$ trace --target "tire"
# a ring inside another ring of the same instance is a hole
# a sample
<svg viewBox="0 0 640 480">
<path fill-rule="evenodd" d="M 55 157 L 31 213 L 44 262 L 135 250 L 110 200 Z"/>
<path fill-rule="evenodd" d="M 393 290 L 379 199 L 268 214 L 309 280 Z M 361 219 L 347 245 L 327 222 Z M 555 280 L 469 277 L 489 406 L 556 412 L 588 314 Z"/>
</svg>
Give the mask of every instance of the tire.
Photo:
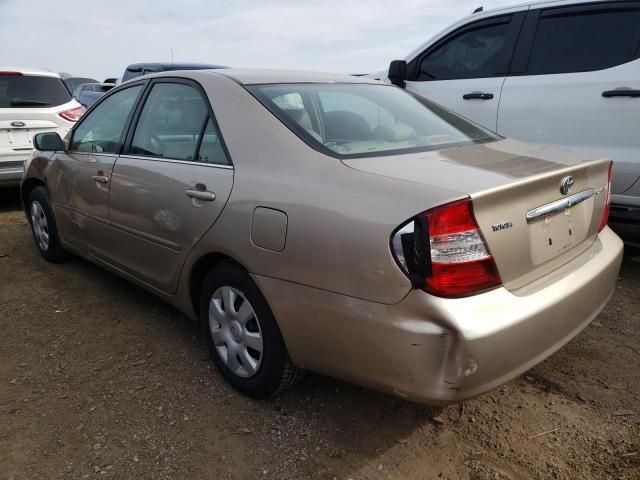
<svg viewBox="0 0 640 480">
<path fill-rule="evenodd" d="M 276 321 L 265 299 L 249 275 L 240 267 L 230 262 L 223 262 L 212 269 L 205 279 L 201 293 L 200 306 L 200 318 L 203 335 L 215 364 L 228 383 L 239 392 L 255 399 L 262 399 L 274 396 L 294 385 L 301 376 L 302 371 L 292 363 Z M 230 312 L 228 304 L 234 304 Z"/>
<path fill-rule="evenodd" d="M 29 193 L 27 203 L 27 211 L 29 220 L 36 245 L 41 255 L 48 261 L 54 263 L 59 263 L 68 259 L 69 255 L 62 247 L 59 238 L 57 227 L 51 206 L 48 193 L 45 187 L 39 186 L 32 189 Z"/>
</svg>

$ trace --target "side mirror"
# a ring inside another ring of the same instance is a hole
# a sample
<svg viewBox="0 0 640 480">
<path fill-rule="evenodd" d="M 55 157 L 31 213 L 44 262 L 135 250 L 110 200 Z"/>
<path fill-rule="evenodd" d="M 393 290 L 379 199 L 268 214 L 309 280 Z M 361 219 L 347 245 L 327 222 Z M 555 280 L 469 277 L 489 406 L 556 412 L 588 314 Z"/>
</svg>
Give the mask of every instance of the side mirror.
<svg viewBox="0 0 640 480">
<path fill-rule="evenodd" d="M 406 84 L 405 81 L 407 78 L 407 65 L 406 61 L 402 60 L 395 60 L 390 63 L 388 71 L 388 78 L 391 83 L 402 88 L 404 88 Z"/>
<path fill-rule="evenodd" d="M 33 140 L 34 146 L 37 150 L 45 152 L 48 151 L 64 151 L 64 144 L 61 138 L 58 133 L 54 132 L 47 132 L 45 133 L 40 133 L 35 135 Z"/>
</svg>

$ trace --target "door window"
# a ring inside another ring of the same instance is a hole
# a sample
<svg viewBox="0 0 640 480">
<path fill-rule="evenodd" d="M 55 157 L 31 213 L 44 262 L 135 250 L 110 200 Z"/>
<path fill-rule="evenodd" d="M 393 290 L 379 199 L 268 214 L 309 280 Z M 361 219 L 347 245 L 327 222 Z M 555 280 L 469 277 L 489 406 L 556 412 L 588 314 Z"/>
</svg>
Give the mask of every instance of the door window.
<svg viewBox="0 0 640 480">
<path fill-rule="evenodd" d="M 157 83 L 153 87 L 146 101 L 138 122 L 131 146 L 131 153 L 135 155 L 152 156 L 180 160 L 195 161 L 198 144 L 209 117 L 208 105 L 197 90 L 193 87 L 185 84 L 173 83 Z M 211 143 L 211 134 L 207 146 Z"/>
<path fill-rule="evenodd" d="M 222 165 L 231 165 L 222 145 L 222 140 L 219 131 L 210 118 L 209 117 L 200 147 L 198 157 L 198 161 L 205 163 L 208 163 Z"/>
<path fill-rule="evenodd" d="M 543 13 L 539 19 L 530 55 L 527 73 L 531 75 L 593 71 L 607 68 L 627 62 L 637 57 L 640 31 L 640 8 L 598 9 L 567 14 L 556 13 L 552 10 Z"/>
<path fill-rule="evenodd" d="M 123 130 L 136 99 L 142 88 L 141 84 L 117 92 L 107 98 L 85 117 L 74 131 L 69 150 L 80 152 L 107 153 L 119 153 Z"/>
<path fill-rule="evenodd" d="M 480 78 L 504 75 L 502 59 L 508 47 L 507 37 L 509 22 L 498 23 L 464 31 L 431 51 L 421 60 L 417 74 L 417 80 L 437 80 L 471 78 Z"/>
</svg>

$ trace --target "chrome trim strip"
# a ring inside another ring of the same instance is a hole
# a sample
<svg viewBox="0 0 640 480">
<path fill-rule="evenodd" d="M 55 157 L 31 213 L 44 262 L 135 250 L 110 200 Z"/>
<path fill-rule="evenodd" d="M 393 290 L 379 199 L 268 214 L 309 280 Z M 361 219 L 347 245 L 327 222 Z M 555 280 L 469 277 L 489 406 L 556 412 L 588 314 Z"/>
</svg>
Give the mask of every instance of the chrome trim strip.
<svg viewBox="0 0 640 480">
<path fill-rule="evenodd" d="M 564 210 L 580 203 L 596 195 L 595 189 L 591 188 L 550 203 L 535 208 L 527 212 L 526 217 L 528 222 L 538 218 L 547 216 Z"/>
<path fill-rule="evenodd" d="M 188 165 L 199 166 L 229 170 L 233 170 L 235 168 L 230 165 L 224 165 L 201 162 L 178 160 L 170 159 L 155 157 L 149 157 L 129 155 L 120 155 L 120 158 L 136 159 L 141 160 L 153 161 L 157 161 L 169 163 L 186 164 Z"/>
<path fill-rule="evenodd" d="M 120 156 L 118 154 L 108 153 L 93 152 L 75 151 L 67 150 L 69 151 L 62 152 L 71 155 L 82 155 L 91 156 L 110 157 L 116 157 Z"/>
</svg>

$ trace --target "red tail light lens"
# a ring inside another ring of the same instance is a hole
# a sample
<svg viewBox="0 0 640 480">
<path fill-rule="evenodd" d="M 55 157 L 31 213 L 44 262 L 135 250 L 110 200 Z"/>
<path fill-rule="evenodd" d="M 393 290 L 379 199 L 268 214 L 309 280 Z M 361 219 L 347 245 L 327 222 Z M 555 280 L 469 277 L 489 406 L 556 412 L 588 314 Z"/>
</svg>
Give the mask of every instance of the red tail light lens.
<svg viewBox="0 0 640 480">
<path fill-rule="evenodd" d="M 0 71 L 0 76 L 20 76 L 24 75 L 20 72 L 10 71 Z"/>
<path fill-rule="evenodd" d="M 86 112 L 86 108 L 84 106 L 80 106 L 75 108 L 61 112 L 58 115 L 62 118 L 68 121 L 73 122 L 77 122 L 82 116 Z"/>
<path fill-rule="evenodd" d="M 417 276 L 422 275 L 423 282 L 418 285 L 429 293 L 442 297 L 461 297 L 476 294 L 501 285 L 501 279 L 494 260 L 489 251 L 473 214 L 471 199 L 466 199 L 429 210 L 419 215 L 413 222 L 406 225 L 396 232 L 391 242 L 398 262 L 414 283 Z M 419 223 L 426 219 L 427 229 L 418 229 Z M 416 252 L 426 250 L 427 254 L 420 258 L 416 258 Z M 420 248 L 428 242 L 429 249 Z M 421 231 L 428 232 L 428 237 L 425 233 L 420 236 Z"/>
<path fill-rule="evenodd" d="M 611 193 L 612 171 L 612 165 L 614 164 L 610 161 L 608 171 L 608 179 L 607 188 L 606 201 L 601 220 L 599 228 L 599 232 L 603 230 L 607 225 L 610 212 Z"/>
</svg>

